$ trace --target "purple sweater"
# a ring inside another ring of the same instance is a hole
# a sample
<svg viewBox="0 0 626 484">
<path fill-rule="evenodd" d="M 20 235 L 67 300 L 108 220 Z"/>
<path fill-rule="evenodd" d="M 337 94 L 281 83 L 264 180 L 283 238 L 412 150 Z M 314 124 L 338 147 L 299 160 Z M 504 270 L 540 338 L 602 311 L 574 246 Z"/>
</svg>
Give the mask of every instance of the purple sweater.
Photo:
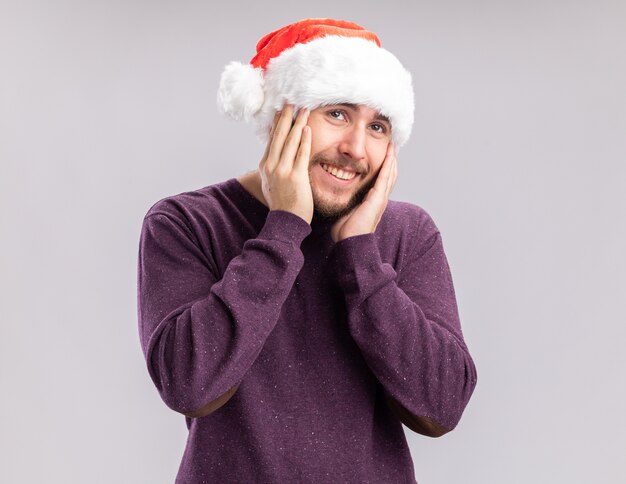
<svg viewBox="0 0 626 484">
<path fill-rule="evenodd" d="M 448 430 L 456 427 L 477 383 L 476 369 L 463 339 L 451 275 L 438 229 L 425 209 L 406 203 L 390 201 L 375 233 L 351 237 L 334 244 L 328 223 L 310 224 L 286 211 L 270 211 L 235 179 L 159 200 L 146 214 L 141 231 L 138 267 L 138 311 L 140 340 L 151 378 L 166 405 L 179 413 L 192 413 L 238 385 L 236 393 L 223 406 L 205 417 L 185 417 L 189 433 L 176 483 L 258 482 L 415 483 L 414 468 L 400 419 L 386 402 L 389 395 L 415 416 L 427 416 Z"/>
</svg>

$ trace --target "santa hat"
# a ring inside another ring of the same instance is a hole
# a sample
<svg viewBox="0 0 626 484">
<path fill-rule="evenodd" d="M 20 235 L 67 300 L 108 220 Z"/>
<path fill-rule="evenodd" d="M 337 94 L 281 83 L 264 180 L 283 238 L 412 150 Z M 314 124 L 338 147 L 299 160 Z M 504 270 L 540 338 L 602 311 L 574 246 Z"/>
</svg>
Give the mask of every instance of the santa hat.
<svg viewBox="0 0 626 484">
<path fill-rule="evenodd" d="M 218 92 L 218 106 L 222 112 L 237 120 L 254 121 L 257 125 L 257 133 L 261 139 L 266 140 L 275 114 L 287 102 L 298 108 L 306 107 L 311 110 L 324 105 L 343 103 L 363 104 L 388 117 L 392 126 L 392 137 L 397 149 L 409 139 L 413 121 L 414 104 L 411 75 L 393 54 L 381 47 L 378 37 L 355 23 L 329 19 L 305 19 L 265 35 L 256 46 L 257 53 L 248 64 L 232 61 L 223 71 Z"/>
</svg>

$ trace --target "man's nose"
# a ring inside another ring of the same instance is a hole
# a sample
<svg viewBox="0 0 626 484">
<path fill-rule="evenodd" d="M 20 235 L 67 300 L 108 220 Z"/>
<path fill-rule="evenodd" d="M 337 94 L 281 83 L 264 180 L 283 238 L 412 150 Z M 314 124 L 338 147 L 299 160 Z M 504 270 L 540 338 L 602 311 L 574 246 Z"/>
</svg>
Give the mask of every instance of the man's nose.
<svg viewBox="0 0 626 484">
<path fill-rule="evenodd" d="M 366 151 L 365 149 L 366 133 L 364 128 L 357 125 L 354 125 L 344 131 L 344 135 L 339 147 L 342 154 L 347 157 L 356 161 L 365 158 Z"/>
</svg>

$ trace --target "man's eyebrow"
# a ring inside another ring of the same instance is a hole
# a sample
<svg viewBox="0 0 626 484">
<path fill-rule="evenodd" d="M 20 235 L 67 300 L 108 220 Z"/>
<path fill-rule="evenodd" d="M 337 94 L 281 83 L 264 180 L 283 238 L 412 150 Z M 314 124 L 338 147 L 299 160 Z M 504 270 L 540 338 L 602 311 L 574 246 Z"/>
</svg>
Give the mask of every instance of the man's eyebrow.
<svg viewBox="0 0 626 484">
<path fill-rule="evenodd" d="M 391 126 L 391 122 L 389 118 L 386 116 L 379 113 L 378 113 L 376 117 L 377 120 L 379 120 L 383 121 L 387 123 Z"/>
<path fill-rule="evenodd" d="M 338 103 L 334 105 L 346 107 L 356 111 L 359 111 L 359 105 L 358 105 L 354 103 Z M 391 123 L 390 119 L 386 116 L 382 114 L 378 113 L 375 118 L 375 119 L 379 120 L 384 121 L 390 125 L 391 127 Z"/>
</svg>

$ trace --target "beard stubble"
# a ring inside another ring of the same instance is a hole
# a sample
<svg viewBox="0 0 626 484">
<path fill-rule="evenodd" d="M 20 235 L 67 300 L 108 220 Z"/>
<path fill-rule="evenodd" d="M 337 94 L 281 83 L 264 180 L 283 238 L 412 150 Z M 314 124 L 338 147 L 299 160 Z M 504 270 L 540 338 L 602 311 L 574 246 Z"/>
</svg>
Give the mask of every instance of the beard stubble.
<svg viewBox="0 0 626 484">
<path fill-rule="evenodd" d="M 361 203 L 362 203 L 367 194 L 376 182 L 377 176 L 374 176 L 362 186 L 352 195 L 347 203 L 343 206 L 322 201 L 316 197 L 312 181 L 311 188 L 313 195 L 314 208 L 313 221 L 324 222 L 335 222 L 348 213 Z M 330 160 L 319 153 L 311 158 L 309 166 L 309 174 L 314 166 L 323 163 L 332 164 L 338 166 L 351 166 L 344 162 Z"/>
</svg>

